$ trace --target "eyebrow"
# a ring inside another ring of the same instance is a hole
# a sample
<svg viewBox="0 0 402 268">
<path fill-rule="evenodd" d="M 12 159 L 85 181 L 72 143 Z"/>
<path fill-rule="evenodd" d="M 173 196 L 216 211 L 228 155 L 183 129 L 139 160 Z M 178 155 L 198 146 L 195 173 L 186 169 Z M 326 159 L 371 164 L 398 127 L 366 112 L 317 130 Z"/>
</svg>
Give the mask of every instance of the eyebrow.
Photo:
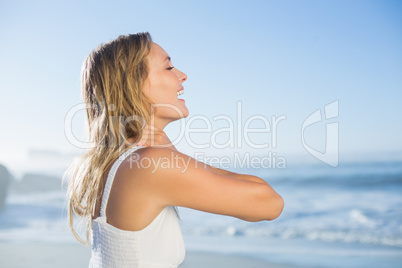
<svg viewBox="0 0 402 268">
<path fill-rule="evenodd" d="M 169 60 L 167 61 L 171 61 L 171 60 L 170 56 L 167 56 L 164 61 Z"/>
</svg>

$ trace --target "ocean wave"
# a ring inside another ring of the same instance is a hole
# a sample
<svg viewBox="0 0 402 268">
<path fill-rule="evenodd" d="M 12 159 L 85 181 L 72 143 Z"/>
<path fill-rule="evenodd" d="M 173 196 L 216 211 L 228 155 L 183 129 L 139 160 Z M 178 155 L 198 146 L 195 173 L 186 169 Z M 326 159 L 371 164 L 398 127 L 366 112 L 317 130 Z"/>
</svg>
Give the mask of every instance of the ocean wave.
<svg viewBox="0 0 402 268">
<path fill-rule="evenodd" d="M 267 177 L 263 178 L 274 187 L 284 187 L 284 186 L 292 188 L 308 187 L 321 188 L 334 188 L 354 190 L 358 190 L 383 189 L 393 191 L 400 191 L 402 188 L 402 173 L 398 173 L 396 174 L 373 174 L 369 175 L 361 174 L 345 175 L 341 176 L 330 174 L 313 177 L 314 176 L 304 177 L 291 177 L 287 176 L 273 179 Z"/>
<path fill-rule="evenodd" d="M 317 240 L 327 242 L 359 243 L 381 245 L 398 247 L 402 247 L 402 236 L 397 236 L 377 234 L 373 234 L 366 232 L 359 232 L 355 230 L 314 230 L 295 228 L 245 228 L 232 226 L 224 227 L 218 227 L 199 226 L 192 228 L 183 228 L 183 235 L 196 236 L 241 236 L 265 238 L 286 239 L 284 240 L 293 239 L 298 239 Z"/>
</svg>

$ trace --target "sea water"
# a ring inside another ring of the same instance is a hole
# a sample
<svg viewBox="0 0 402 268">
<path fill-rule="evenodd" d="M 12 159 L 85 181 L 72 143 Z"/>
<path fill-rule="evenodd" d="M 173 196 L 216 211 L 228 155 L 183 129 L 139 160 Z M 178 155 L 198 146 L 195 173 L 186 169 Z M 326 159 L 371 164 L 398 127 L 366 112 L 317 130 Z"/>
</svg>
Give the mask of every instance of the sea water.
<svg viewBox="0 0 402 268">
<path fill-rule="evenodd" d="M 213 250 L 222 252 L 251 255 L 273 262 L 295 264 L 308 267 L 402 267 L 402 162 L 368 162 L 366 163 L 346 163 L 334 168 L 323 165 L 294 165 L 282 171 L 259 170 L 247 171 L 260 176 L 270 183 L 277 192 L 284 198 L 285 206 L 282 214 L 276 221 L 251 223 L 233 218 L 198 212 L 187 209 L 181 209 L 182 226 L 184 233 L 191 237 L 187 241 L 188 247 L 198 250 Z"/>
<path fill-rule="evenodd" d="M 294 264 L 305 267 L 402 267 L 402 162 L 366 162 L 364 163 L 341 163 L 337 168 L 321 165 L 290 165 L 284 170 L 241 170 L 241 172 L 257 175 L 265 179 L 284 198 L 285 207 L 281 216 L 274 221 L 246 222 L 232 217 L 216 215 L 179 207 L 182 228 L 187 250 L 210 251 L 231 254 L 247 255 L 273 262 Z M 77 243 L 69 231 L 67 221 L 67 204 L 64 190 L 43 192 L 9 192 L 5 206 L 0 213 L 0 241 L 13 243 L 18 242 Z"/>
</svg>

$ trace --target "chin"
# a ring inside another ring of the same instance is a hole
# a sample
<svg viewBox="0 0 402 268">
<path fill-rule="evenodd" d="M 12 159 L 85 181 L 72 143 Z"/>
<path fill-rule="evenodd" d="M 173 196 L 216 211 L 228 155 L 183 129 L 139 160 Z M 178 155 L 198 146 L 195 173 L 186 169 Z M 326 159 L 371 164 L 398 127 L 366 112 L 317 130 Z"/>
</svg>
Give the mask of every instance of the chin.
<svg viewBox="0 0 402 268">
<path fill-rule="evenodd" d="M 190 115 L 189 114 L 188 112 L 184 113 L 183 112 L 182 116 L 175 118 L 174 121 L 186 118 Z"/>
<path fill-rule="evenodd" d="M 188 110 L 184 112 L 183 113 L 183 117 L 181 118 L 187 118 L 189 115 L 189 111 Z"/>
</svg>

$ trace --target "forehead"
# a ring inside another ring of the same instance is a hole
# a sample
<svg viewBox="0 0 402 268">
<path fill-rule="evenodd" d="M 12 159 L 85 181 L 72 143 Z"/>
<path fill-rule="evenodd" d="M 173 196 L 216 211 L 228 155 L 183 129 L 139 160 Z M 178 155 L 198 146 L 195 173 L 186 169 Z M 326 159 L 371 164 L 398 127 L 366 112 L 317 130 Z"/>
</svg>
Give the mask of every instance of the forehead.
<svg viewBox="0 0 402 268">
<path fill-rule="evenodd" d="M 168 55 L 163 48 L 156 43 L 153 42 L 152 44 L 150 56 L 151 61 L 154 60 L 160 61 L 161 59 L 162 61 L 165 60 L 168 56 Z"/>
</svg>

